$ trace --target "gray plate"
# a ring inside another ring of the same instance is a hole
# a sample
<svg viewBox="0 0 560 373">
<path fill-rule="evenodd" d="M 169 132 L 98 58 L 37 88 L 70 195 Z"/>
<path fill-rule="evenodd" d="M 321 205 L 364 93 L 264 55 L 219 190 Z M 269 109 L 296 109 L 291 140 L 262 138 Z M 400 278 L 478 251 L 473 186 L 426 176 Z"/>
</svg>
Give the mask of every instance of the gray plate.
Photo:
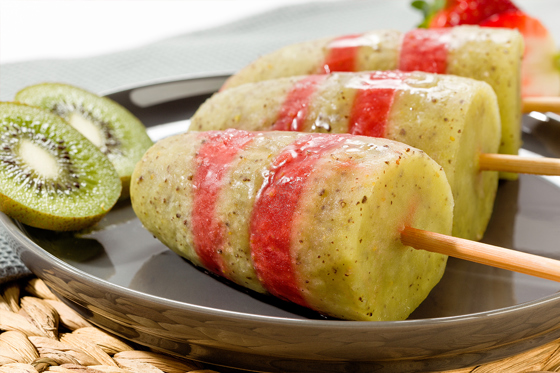
<svg viewBox="0 0 560 373">
<path fill-rule="evenodd" d="M 49 232 L 24 226 L 0 214 L 0 223 L 25 264 L 69 305 L 98 326 L 139 344 L 172 354 L 231 368 L 275 372 L 407 372 L 452 369 L 485 363 L 525 351 L 560 337 L 560 284 L 450 258 L 445 277 L 408 321 L 392 322 L 357 322 L 326 319 L 309 311 L 246 291 L 201 272 L 166 248 L 143 228 L 127 202 L 115 207 L 102 222 L 92 230 L 75 235 Z M 522 175 L 518 181 L 502 182 L 485 242 L 560 259 L 558 247 L 560 220 L 560 183 L 557 177 L 547 178 Z M 186 78 L 179 81 L 159 83 L 108 95 L 129 109 L 145 123 L 154 139 L 187 129 L 187 120 L 202 102 L 222 84 L 224 76 Z M 546 156 L 559 156 L 560 123 L 552 119 L 541 121 L 526 116 L 523 149 Z"/>
</svg>

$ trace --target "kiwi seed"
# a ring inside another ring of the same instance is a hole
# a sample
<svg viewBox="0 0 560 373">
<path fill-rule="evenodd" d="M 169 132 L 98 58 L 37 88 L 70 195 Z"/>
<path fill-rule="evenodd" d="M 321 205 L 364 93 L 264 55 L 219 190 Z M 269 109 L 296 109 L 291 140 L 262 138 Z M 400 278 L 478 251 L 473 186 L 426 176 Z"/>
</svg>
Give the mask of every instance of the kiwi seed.
<svg viewBox="0 0 560 373">
<path fill-rule="evenodd" d="M 61 231 L 78 230 L 94 224 L 108 212 L 116 202 L 121 192 L 122 184 L 112 164 L 104 154 L 81 134 L 61 118 L 43 109 L 15 103 L 0 103 L 0 211 L 25 224 L 39 228 Z"/>
<path fill-rule="evenodd" d="M 113 164 L 119 175 L 123 186 L 121 199 L 129 196 L 130 177 L 135 166 L 145 152 L 153 143 L 149 137 L 143 124 L 127 110 L 117 103 L 105 97 L 101 97 L 79 88 L 64 84 L 56 83 L 44 83 L 25 88 L 16 94 L 16 101 L 44 108 L 60 116 L 66 120 L 97 146 L 109 159 Z"/>
</svg>

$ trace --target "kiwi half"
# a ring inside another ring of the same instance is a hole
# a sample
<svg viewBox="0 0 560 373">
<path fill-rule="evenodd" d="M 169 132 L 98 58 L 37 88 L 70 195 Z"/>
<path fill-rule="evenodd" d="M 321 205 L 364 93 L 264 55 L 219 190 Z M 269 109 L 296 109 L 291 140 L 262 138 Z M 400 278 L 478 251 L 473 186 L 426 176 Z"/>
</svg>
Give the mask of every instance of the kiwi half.
<svg viewBox="0 0 560 373">
<path fill-rule="evenodd" d="M 91 141 L 110 159 L 118 173 L 123 186 L 121 199 L 129 197 L 130 177 L 135 166 L 145 152 L 153 143 L 149 137 L 143 124 L 125 108 L 108 98 L 99 96 L 82 89 L 69 85 L 57 83 L 45 83 L 27 87 L 17 93 L 15 99 L 20 102 L 44 108 L 65 119 Z"/>
<path fill-rule="evenodd" d="M 9 216 L 23 223 L 34 227 L 59 231 L 69 231 L 82 229 L 96 223 L 110 210 L 117 201 L 121 192 L 122 185 L 115 169 L 107 157 L 80 133 L 58 116 L 42 109 L 22 104 L 1 102 L 0 107 L 0 210 Z"/>
</svg>

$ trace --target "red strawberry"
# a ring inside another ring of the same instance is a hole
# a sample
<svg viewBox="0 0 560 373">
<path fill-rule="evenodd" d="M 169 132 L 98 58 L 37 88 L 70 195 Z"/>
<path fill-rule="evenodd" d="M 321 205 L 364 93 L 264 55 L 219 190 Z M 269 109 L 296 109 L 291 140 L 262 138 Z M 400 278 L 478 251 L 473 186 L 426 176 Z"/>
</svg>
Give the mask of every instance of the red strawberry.
<svg viewBox="0 0 560 373">
<path fill-rule="evenodd" d="M 425 19 L 421 26 L 432 28 L 439 27 L 450 27 L 465 24 L 478 24 L 482 21 L 495 14 L 519 9 L 509 0 L 436 0 L 431 4 L 424 1 L 413 1 L 412 6 L 420 10 L 424 13 Z"/>
<path fill-rule="evenodd" d="M 485 27 L 499 27 L 504 28 L 517 29 L 525 36 L 540 37 L 544 37 L 548 35 L 548 31 L 541 22 L 537 19 L 529 16 L 525 13 L 519 10 L 509 10 L 511 11 L 502 12 L 494 14 L 480 22 L 479 25 Z"/>
</svg>

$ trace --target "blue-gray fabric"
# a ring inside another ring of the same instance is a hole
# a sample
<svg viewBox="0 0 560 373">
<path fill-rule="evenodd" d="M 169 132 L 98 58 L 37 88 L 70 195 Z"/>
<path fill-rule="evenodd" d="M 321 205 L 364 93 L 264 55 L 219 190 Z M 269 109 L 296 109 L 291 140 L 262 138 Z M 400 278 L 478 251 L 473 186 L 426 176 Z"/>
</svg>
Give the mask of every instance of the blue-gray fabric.
<svg viewBox="0 0 560 373">
<path fill-rule="evenodd" d="M 168 80 L 193 74 L 232 72 L 242 67 L 260 55 L 291 43 L 343 33 L 351 33 L 380 28 L 410 29 L 420 21 L 420 15 L 409 7 L 407 0 L 354 0 L 342 1 L 312 2 L 278 9 L 212 29 L 173 37 L 139 48 L 83 59 L 61 60 L 46 60 L 7 64 L 0 66 L 0 101 L 12 100 L 17 91 L 28 85 L 46 81 L 55 81 L 73 84 L 97 93 L 105 93 L 124 87 L 129 87 L 160 80 Z"/>
</svg>

